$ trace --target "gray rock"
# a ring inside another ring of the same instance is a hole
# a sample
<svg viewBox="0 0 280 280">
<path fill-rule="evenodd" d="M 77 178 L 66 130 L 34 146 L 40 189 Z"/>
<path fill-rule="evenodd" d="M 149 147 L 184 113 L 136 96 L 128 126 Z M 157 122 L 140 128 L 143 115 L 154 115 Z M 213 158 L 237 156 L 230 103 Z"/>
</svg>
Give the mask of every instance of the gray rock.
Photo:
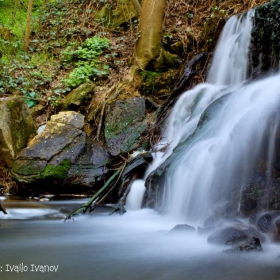
<svg viewBox="0 0 280 280">
<path fill-rule="evenodd" d="M 264 251 L 262 249 L 261 243 L 259 239 L 260 238 L 252 237 L 243 242 L 239 245 L 237 247 L 225 250 L 222 252 L 229 253 L 238 253 L 255 252 L 260 252 Z"/>
<path fill-rule="evenodd" d="M 110 159 L 109 153 L 100 144 L 89 139 L 82 130 L 84 122 L 84 116 L 79 113 L 71 111 L 66 111 L 52 116 L 45 129 L 30 142 L 29 146 L 21 151 L 17 159 L 13 164 L 12 175 L 17 181 L 29 184 L 33 184 L 42 186 L 44 182 L 50 182 L 45 185 L 53 185 L 58 182 L 60 186 L 67 187 L 75 187 L 79 186 L 88 187 L 94 187 L 96 182 L 102 179 L 104 174 L 108 172 L 106 165 Z"/>
<path fill-rule="evenodd" d="M 261 232 L 266 233 L 270 231 L 271 231 L 272 223 L 271 225 L 272 219 L 272 215 L 270 214 L 266 214 L 262 215 L 259 219 L 258 217 L 257 224 L 256 222 L 257 227 Z"/>
<path fill-rule="evenodd" d="M 145 119 L 145 102 L 144 98 L 138 97 L 123 100 L 119 100 L 109 105 L 106 110 L 105 121 L 105 138 L 107 147 L 111 155 L 117 155 L 123 152 L 127 152 L 131 151 L 136 148 L 138 143 L 139 143 L 141 134 L 146 130 L 147 125 Z"/>
<path fill-rule="evenodd" d="M 207 240 L 209 243 L 218 244 L 233 244 L 238 243 L 238 242 L 247 240 L 249 237 L 245 230 L 241 229 L 237 227 L 226 227 L 228 228 L 220 229 L 219 229 L 210 235 Z"/>
<path fill-rule="evenodd" d="M 172 230 L 171 228 L 170 233 L 179 232 L 194 232 L 196 231 L 194 227 L 187 224 L 180 224 L 176 225 Z"/>
</svg>

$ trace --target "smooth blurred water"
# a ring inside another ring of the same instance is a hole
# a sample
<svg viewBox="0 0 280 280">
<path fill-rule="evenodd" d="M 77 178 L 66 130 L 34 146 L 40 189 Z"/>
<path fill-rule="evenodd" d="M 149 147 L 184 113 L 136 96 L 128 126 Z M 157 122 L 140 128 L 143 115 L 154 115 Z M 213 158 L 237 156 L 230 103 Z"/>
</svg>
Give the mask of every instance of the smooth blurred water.
<svg viewBox="0 0 280 280">
<path fill-rule="evenodd" d="M 174 280 L 181 279 L 196 280 L 229 279 L 249 280 L 278 279 L 280 271 L 280 246 L 273 244 L 263 244 L 264 253 L 231 255 L 222 253 L 222 250 L 226 248 L 207 244 L 206 236 L 194 233 L 176 234 L 168 232 L 174 225 L 183 221 L 177 221 L 167 216 L 161 216 L 149 209 L 128 212 L 123 216 L 116 215 L 108 216 L 110 208 L 100 207 L 90 215 L 82 216 L 74 221 L 63 222 L 61 218 L 54 219 L 53 217 L 1 220 L 0 235 L 1 242 L 0 257 L 0 265 L 3 269 L 0 273 L 0 279 L 55 279 L 92 279 L 101 280 L 112 279 L 117 280 L 148 279 L 159 279 Z M 59 212 L 73 209 L 81 203 L 60 201 L 43 204 L 46 216 L 55 210 Z M 30 272 L 32 265 L 59 265 L 57 272 Z M 25 272 L 6 272 L 7 266 L 22 264 L 28 267 L 29 271 Z M 21 207 L 17 208 L 18 212 L 27 213 L 23 206 L 27 203 L 18 201 Z"/>
</svg>

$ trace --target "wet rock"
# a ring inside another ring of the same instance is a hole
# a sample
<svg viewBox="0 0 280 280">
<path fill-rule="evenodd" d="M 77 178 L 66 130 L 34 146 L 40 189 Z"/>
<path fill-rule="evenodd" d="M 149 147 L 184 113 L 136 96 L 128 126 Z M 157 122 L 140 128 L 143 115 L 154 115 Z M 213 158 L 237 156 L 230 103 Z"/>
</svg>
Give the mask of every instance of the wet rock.
<svg viewBox="0 0 280 280">
<path fill-rule="evenodd" d="M 217 226 L 219 223 L 221 219 L 220 215 L 211 215 L 211 216 L 207 218 L 204 222 L 204 227 L 208 227 Z"/>
<path fill-rule="evenodd" d="M 252 237 L 243 242 L 239 245 L 237 247 L 225 250 L 223 251 L 226 253 L 238 253 L 255 252 L 263 252 L 261 244 L 260 239 L 255 237 Z"/>
<path fill-rule="evenodd" d="M 127 164 L 127 166 L 124 171 L 122 176 L 124 177 L 128 177 L 131 172 L 133 171 L 133 174 L 138 174 L 138 177 L 142 177 L 142 176 L 146 170 L 146 169 L 153 159 L 152 155 L 148 152 L 144 151 L 137 153 L 134 155 L 132 154 L 130 159 Z"/>
<path fill-rule="evenodd" d="M 255 12 L 254 23 L 254 28 L 252 34 L 251 46 L 250 47 L 251 58 L 251 62 L 253 78 L 260 78 L 261 76 L 265 76 L 270 73 L 274 73 L 279 71 L 280 47 L 280 34 L 279 27 L 280 5 L 280 1 L 269 1 L 269 2 L 256 8 Z"/>
<path fill-rule="evenodd" d="M 73 110 L 76 109 L 86 101 L 90 99 L 94 90 L 95 85 L 92 83 L 85 83 L 76 88 L 66 95 L 64 102 L 64 108 L 67 109 Z"/>
<path fill-rule="evenodd" d="M 253 214 L 251 215 L 250 215 L 249 219 L 249 223 L 255 225 L 257 221 L 257 214 Z"/>
<path fill-rule="evenodd" d="M 205 235 L 203 234 L 208 234 L 208 235 L 216 230 L 218 228 L 215 226 L 210 226 L 206 227 L 202 227 L 204 228 L 198 227 L 198 234 Z"/>
<path fill-rule="evenodd" d="M 196 231 L 194 227 L 187 224 L 180 224 L 176 225 L 172 230 L 171 228 L 170 233 L 179 232 L 194 232 Z"/>
<path fill-rule="evenodd" d="M 24 99 L 20 97 L 16 96 L 14 97 L 6 98 L 0 100 L 0 162 L 0 166 L 4 166 L 11 167 L 16 156 L 27 144 L 28 141 L 36 135 L 36 130 L 35 125 L 28 107 Z"/>
<path fill-rule="evenodd" d="M 110 153 L 115 156 L 123 152 L 127 152 L 131 151 L 136 148 L 140 140 L 140 136 L 145 130 L 147 126 L 145 119 L 145 102 L 144 98 L 139 97 L 123 100 L 119 100 L 109 105 L 106 110 L 105 123 L 105 138 L 107 147 Z"/>
<path fill-rule="evenodd" d="M 257 227 L 261 232 L 266 233 L 270 232 L 272 227 L 271 223 L 272 221 L 272 215 L 270 214 L 266 214 L 262 215 L 259 219 L 258 217 L 257 224 L 256 222 Z"/>
<path fill-rule="evenodd" d="M 241 213 L 247 215 L 253 212 L 257 211 L 266 210 L 264 211 L 271 210 L 280 210 L 280 181 L 274 178 L 270 178 L 268 182 L 264 173 L 258 173 L 260 174 L 255 174 L 244 188 L 242 192 L 240 209 Z"/>
<path fill-rule="evenodd" d="M 146 207 L 155 209 L 160 212 L 163 202 L 163 198 L 162 200 L 164 183 L 167 175 L 167 171 L 166 166 L 167 162 L 165 162 L 161 165 L 148 176 L 145 182 L 145 184 L 146 190 L 144 195 L 143 206 Z"/>
<path fill-rule="evenodd" d="M 20 182 L 29 183 L 33 183 L 39 180 L 50 178 L 62 180 L 67 174 L 71 166 L 82 152 L 84 150 L 86 137 L 84 132 L 81 130 L 84 118 L 81 114 L 73 112 L 62 112 L 57 115 L 52 116 L 51 120 L 47 124 L 45 129 L 41 134 L 34 137 L 27 147 L 21 151 L 13 165 L 12 172 L 13 177 Z"/>
<path fill-rule="evenodd" d="M 244 241 L 248 239 L 249 237 L 246 231 L 242 229 L 235 227 L 226 227 L 228 228 L 220 229 L 219 229 L 210 235 L 207 240 L 209 243 L 218 244 L 235 244 L 241 241 Z"/>
<path fill-rule="evenodd" d="M 278 220 L 276 220 L 275 225 L 274 235 L 274 239 L 277 241 L 280 241 L 280 219 Z"/>
</svg>

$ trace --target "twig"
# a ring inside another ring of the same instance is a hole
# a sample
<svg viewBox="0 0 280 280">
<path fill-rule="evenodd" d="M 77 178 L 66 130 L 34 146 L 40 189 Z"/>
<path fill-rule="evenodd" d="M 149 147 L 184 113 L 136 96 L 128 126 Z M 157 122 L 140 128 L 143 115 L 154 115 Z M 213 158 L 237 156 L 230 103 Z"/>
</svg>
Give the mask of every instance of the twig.
<svg viewBox="0 0 280 280">
<path fill-rule="evenodd" d="M 67 216 L 64 221 L 68 220 L 66 219 L 71 219 L 72 217 L 82 213 L 85 214 L 90 207 L 92 203 L 96 201 L 103 192 L 104 191 L 106 190 L 118 175 L 123 171 L 125 164 L 126 166 L 126 161 L 123 166 L 118 169 L 108 180 L 105 184 L 96 194 L 92 196 L 92 198 L 83 205 L 80 207 L 76 209 Z"/>
<path fill-rule="evenodd" d="M 105 108 L 106 106 L 106 102 L 104 102 L 102 108 L 99 121 L 97 132 L 97 136 L 96 137 L 97 141 L 99 141 L 99 139 L 101 131 L 103 121 Z"/>
</svg>

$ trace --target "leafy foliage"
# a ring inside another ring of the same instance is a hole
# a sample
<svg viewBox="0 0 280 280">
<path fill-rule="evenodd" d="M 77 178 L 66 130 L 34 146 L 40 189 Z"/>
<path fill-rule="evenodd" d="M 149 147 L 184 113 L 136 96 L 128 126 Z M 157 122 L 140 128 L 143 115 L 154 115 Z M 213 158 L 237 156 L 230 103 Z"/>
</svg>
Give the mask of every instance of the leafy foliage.
<svg viewBox="0 0 280 280">
<path fill-rule="evenodd" d="M 92 79 L 95 81 L 96 77 L 108 74 L 109 66 L 101 62 L 98 57 L 102 54 L 104 50 L 109 48 L 109 41 L 107 38 L 93 37 L 85 40 L 76 50 L 71 47 L 69 47 L 63 52 L 64 56 L 64 62 L 72 62 L 76 67 L 69 75 L 64 81 L 67 86 L 74 87 L 79 85 Z"/>
</svg>

